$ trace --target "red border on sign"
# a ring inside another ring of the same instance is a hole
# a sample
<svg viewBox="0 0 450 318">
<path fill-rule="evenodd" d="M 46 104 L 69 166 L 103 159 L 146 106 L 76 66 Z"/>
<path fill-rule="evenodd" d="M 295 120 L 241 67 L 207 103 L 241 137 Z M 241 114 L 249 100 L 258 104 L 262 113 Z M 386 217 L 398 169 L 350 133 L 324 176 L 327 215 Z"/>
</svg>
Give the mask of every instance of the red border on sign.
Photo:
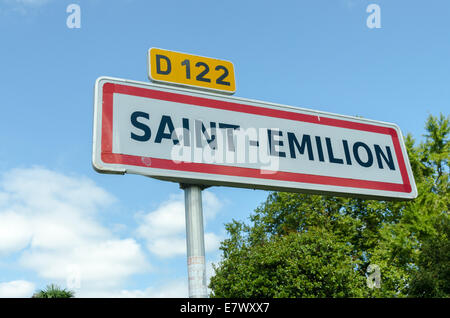
<svg viewBox="0 0 450 318">
<path fill-rule="evenodd" d="M 111 164 L 121 164 L 135 166 L 148 167 L 150 161 L 152 168 L 212 174 L 284 181 L 357 188 L 410 193 L 412 190 L 396 130 L 392 128 L 325 117 L 275 109 L 217 100 L 138 87 L 109 83 L 104 83 L 103 88 L 103 98 L 102 117 L 101 158 L 103 162 Z M 262 174 L 260 169 L 237 167 L 213 164 L 180 162 L 176 163 L 169 159 L 149 158 L 138 156 L 112 153 L 113 121 L 113 93 L 129 95 L 205 107 L 278 118 L 330 126 L 391 135 L 403 184 L 335 177 L 278 171 L 268 174 Z"/>
</svg>

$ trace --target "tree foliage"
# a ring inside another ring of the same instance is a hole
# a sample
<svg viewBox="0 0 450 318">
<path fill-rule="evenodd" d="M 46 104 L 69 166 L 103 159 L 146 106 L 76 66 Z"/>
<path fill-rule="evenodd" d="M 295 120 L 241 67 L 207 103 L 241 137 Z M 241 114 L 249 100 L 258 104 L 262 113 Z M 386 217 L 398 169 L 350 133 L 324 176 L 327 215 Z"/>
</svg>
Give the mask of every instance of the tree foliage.
<svg viewBox="0 0 450 318">
<path fill-rule="evenodd" d="M 62 289 L 58 286 L 54 284 L 49 284 L 51 285 L 47 285 L 46 289 L 37 291 L 37 292 L 33 294 L 32 298 L 72 298 L 75 296 L 74 292 L 70 290 Z"/>
<path fill-rule="evenodd" d="M 221 243 L 223 258 L 214 268 L 215 273 L 210 282 L 211 296 L 222 297 L 449 297 L 450 276 L 449 217 L 449 164 L 450 150 L 449 146 L 450 120 L 441 114 L 439 117 L 429 116 L 425 124 L 424 141 L 417 145 L 411 134 L 404 138 L 419 194 L 415 200 L 405 202 L 383 201 L 277 192 L 270 193 L 266 201 L 251 214 L 249 223 L 234 220 L 225 226 L 229 237 Z M 380 270 L 381 278 L 380 288 L 368 288 L 366 282 L 368 274 L 367 269 L 370 264 L 376 264 Z"/>
</svg>

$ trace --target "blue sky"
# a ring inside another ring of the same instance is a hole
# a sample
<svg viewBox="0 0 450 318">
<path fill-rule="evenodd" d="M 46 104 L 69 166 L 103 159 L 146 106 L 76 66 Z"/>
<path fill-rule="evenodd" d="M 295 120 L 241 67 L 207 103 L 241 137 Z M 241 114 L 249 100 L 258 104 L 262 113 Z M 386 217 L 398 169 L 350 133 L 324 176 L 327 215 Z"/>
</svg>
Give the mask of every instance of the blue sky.
<svg viewBox="0 0 450 318">
<path fill-rule="evenodd" d="M 423 1 L 308 0 L 300 1 L 191 1 L 97 0 L 83 1 L 49 0 L 0 0 L 0 91 L 1 95 L 0 146 L 0 296 L 30 296 L 35 290 L 53 282 L 65 287 L 69 281 L 78 279 L 75 290 L 78 296 L 133 297 L 187 297 L 187 273 L 185 256 L 183 194 L 177 184 L 134 175 L 119 176 L 98 174 L 92 168 L 93 85 L 98 76 L 110 76 L 147 82 L 146 54 L 150 46 L 229 60 L 235 65 L 237 87 L 236 96 L 395 123 L 420 141 L 427 115 L 448 114 L 450 103 L 450 2 L 445 0 Z M 249 214 L 268 197 L 266 191 L 214 187 L 205 191 L 204 197 L 208 271 L 211 275 L 210 263 L 220 260 L 218 244 L 226 235 L 223 225 L 233 219 L 246 220 Z M 369 29 L 366 24 L 367 6 L 373 2 L 381 7 L 381 28 Z M 81 29 L 68 29 L 66 7 L 73 3 L 79 4 L 81 9 Z"/>
</svg>

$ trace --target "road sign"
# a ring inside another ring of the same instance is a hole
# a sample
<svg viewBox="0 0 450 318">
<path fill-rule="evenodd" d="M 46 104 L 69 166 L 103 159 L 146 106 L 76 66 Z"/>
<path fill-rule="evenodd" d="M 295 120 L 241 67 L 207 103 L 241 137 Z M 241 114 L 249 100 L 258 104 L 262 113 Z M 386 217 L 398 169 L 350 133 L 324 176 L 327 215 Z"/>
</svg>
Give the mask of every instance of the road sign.
<svg viewBox="0 0 450 318">
<path fill-rule="evenodd" d="M 151 48 L 148 52 L 148 73 L 149 79 L 155 82 L 179 86 L 192 87 L 208 90 L 220 93 L 231 94 L 235 93 L 236 88 L 234 71 L 234 67 L 232 63 L 228 61 L 211 58 L 189 54 L 155 48 Z"/>
<path fill-rule="evenodd" d="M 413 199 L 418 195 L 400 129 L 394 124 L 328 113 L 264 102 L 120 79 L 102 77 L 96 80 L 93 147 L 93 166 L 98 172 L 113 173 L 132 173 L 189 184 L 230 186 L 274 190 L 340 195 L 384 199 Z"/>
</svg>

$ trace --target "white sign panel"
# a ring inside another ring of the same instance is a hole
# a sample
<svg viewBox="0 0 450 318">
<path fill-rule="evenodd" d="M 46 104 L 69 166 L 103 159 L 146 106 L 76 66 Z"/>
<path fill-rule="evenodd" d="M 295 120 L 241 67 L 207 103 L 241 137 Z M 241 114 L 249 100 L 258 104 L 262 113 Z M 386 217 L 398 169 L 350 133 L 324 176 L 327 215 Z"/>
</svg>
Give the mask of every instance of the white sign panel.
<svg viewBox="0 0 450 318">
<path fill-rule="evenodd" d="M 97 80 L 95 86 L 93 165 L 97 171 L 108 173 L 134 173 L 178 182 L 208 185 L 217 185 L 264 189 L 391 199 L 413 199 L 418 195 L 400 129 L 396 125 L 252 100 L 225 96 L 126 80 L 102 77 Z"/>
</svg>

